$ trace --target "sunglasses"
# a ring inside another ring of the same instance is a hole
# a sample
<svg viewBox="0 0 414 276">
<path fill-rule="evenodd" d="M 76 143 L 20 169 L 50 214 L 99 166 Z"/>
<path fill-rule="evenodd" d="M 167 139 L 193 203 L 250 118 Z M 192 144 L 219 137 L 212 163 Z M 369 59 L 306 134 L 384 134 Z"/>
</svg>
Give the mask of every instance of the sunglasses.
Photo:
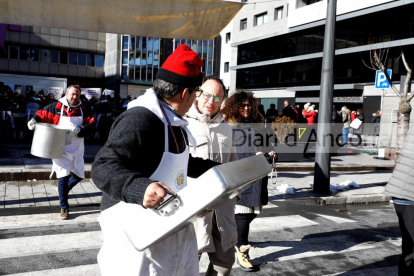
<svg viewBox="0 0 414 276">
<path fill-rule="evenodd" d="M 241 104 L 240 108 L 245 109 L 247 106 L 247 108 L 251 108 L 253 106 L 250 104 Z"/>
</svg>

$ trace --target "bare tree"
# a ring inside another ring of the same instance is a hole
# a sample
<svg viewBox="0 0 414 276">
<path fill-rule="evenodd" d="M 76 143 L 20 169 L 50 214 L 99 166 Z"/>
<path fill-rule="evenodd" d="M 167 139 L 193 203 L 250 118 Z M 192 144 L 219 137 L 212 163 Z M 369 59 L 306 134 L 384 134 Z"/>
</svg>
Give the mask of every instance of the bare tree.
<svg viewBox="0 0 414 276">
<path fill-rule="evenodd" d="M 400 99 L 399 106 L 397 113 L 397 130 L 396 153 L 396 157 L 398 160 L 402 148 L 404 139 L 409 128 L 410 114 L 412 110 L 410 102 L 414 95 L 413 91 L 408 91 L 411 81 L 411 69 L 408 64 L 405 57 L 403 50 L 401 50 L 400 58 L 402 59 L 404 66 L 407 72 L 405 82 L 400 84 L 400 87 L 403 87 L 403 91 L 401 92 L 396 88 L 387 72 L 387 68 L 384 64 L 386 65 L 389 48 L 384 49 L 376 49 L 370 51 L 370 62 L 371 66 L 369 66 L 364 62 L 367 67 L 376 71 L 379 70 L 383 72 L 390 85 L 392 89 L 399 98 Z"/>
</svg>

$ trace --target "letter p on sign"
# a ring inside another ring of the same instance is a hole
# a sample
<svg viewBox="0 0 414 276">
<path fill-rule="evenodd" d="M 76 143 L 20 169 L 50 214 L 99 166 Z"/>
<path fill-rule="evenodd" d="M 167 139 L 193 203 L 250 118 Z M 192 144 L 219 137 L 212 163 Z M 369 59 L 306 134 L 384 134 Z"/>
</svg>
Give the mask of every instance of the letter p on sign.
<svg viewBox="0 0 414 276">
<path fill-rule="evenodd" d="M 376 71 L 375 88 L 383 89 L 386 88 L 390 88 L 390 85 L 384 73 L 384 72 L 380 71 Z M 392 70 L 388 68 L 387 73 L 391 79 L 392 74 Z"/>
</svg>

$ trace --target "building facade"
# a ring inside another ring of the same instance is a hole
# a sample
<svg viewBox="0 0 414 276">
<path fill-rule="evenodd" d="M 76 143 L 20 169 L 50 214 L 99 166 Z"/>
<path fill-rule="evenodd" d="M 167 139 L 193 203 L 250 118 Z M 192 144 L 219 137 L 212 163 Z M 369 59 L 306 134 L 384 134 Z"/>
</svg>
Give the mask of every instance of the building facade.
<svg viewBox="0 0 414 276">
<path fill-rule="evenodd" d="M 0 24 L 0 73 L 52 77 L 67 78 L 68 85 L 73 84 L 78 84 L 82 87 L 104 87 L 104 81 L 105 46 L 106 34 L 97 32 L 78 31 L 62 29 Z"/>
<path fill-rule="evenodd" d="M 106 47 L 106 56 L 105 73 L 107 86 L 117 91 L 119 88 L 119 94 L 122 98 L 126 98 L 128 94 L 133 97 L 137 97 L 143 94 L 152 84 L 156 77 L 158 70 L 168 56 L 181 44 L 186 44 L 202 58 L 204 64 L 201 70 L 203 75 L 210 75 L 220 71 L 220 64 L 219 37 L 213 40 L 207 41 L 183 39 L 172 39 L 145 37 L 130 35 L 125 35 L 107 34 Z"/>
<path fill-rule="evenodd" d="M 307 102 L 315 103 L 318 107 L 319 97 L 327 1 L 317 0 L 287 0 L 281 1 L 257 3 L 245 0 L 246 4 L 233 20 L 230 69 L 230 92 L 242 89 L 253 91 L 267 108 L 271 101 L 281 110 L 285 98 L 302 106 Z M 370 67 L 370 54 L 373 49 L 389 49 L 386 65 L 392 70 L 392 78 L 398 85 L 401 75 L 407 73 L 400 58 L 401 50 L 405 52 L 409 65 L 414 68 L 414 1 L 401 0 L 397 1 L 387 0 L 338 0 L 335 44 L 334 103 L 338 107 L 345 105 L 352 110 L 362 108 L 366 115 L 366 122 L 370 122 L 374 112 L 382 106 L 384 95 L 391 95 L 391 89 L 375 89 L 375 72 Z M 384 116 L 391 116 L 386 110 Z M 368 126 L 367 133 L 372 130 Z"/>
</svg>

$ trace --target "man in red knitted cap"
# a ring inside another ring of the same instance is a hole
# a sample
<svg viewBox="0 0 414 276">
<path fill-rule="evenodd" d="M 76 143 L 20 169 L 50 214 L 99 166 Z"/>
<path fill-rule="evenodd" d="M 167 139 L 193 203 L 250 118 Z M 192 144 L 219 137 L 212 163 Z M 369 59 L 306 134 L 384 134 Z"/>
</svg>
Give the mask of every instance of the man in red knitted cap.
<svg viewBox="0 0 414 276">
<path fill-rule="evenodd" d="M 103 191 L 100 220 L 104 242 L 97 258 L 103 275 L 199 275 L 196 235 L 191 224 L 178 232 L 141 252 L 137 251 L 117 224 L 124 219 L 140 219 L 138 213 L 136 217 L 124 218 L 122 213 L 125 203 L 137 204 L 143 207 L 142 211 L 147 212 L 159 205 L 167 194 L 166 190 L 177 192 L 187 185 L 187 175 L 195 178 L 219 163 L 189 156 L 188 143 L 195 144 L 195 140 L 187 128 L 188 123 L 182 116 L 189 110 L 199 92 L 202 78 L 199 68 L 204 64 L 198 55 L 185 45 L 181 45 L 167 59 L 158 72 L 152 88 L 148 89 L 144 95 L 128 104 L 128 110 L 118 117 L 112 127 L 108 140 L 96 157 L 92 167 L 92 178 L 97 187 Z M 146 226 L 151 221 L 142 221 L 142 227 Z"/>
</svg>

